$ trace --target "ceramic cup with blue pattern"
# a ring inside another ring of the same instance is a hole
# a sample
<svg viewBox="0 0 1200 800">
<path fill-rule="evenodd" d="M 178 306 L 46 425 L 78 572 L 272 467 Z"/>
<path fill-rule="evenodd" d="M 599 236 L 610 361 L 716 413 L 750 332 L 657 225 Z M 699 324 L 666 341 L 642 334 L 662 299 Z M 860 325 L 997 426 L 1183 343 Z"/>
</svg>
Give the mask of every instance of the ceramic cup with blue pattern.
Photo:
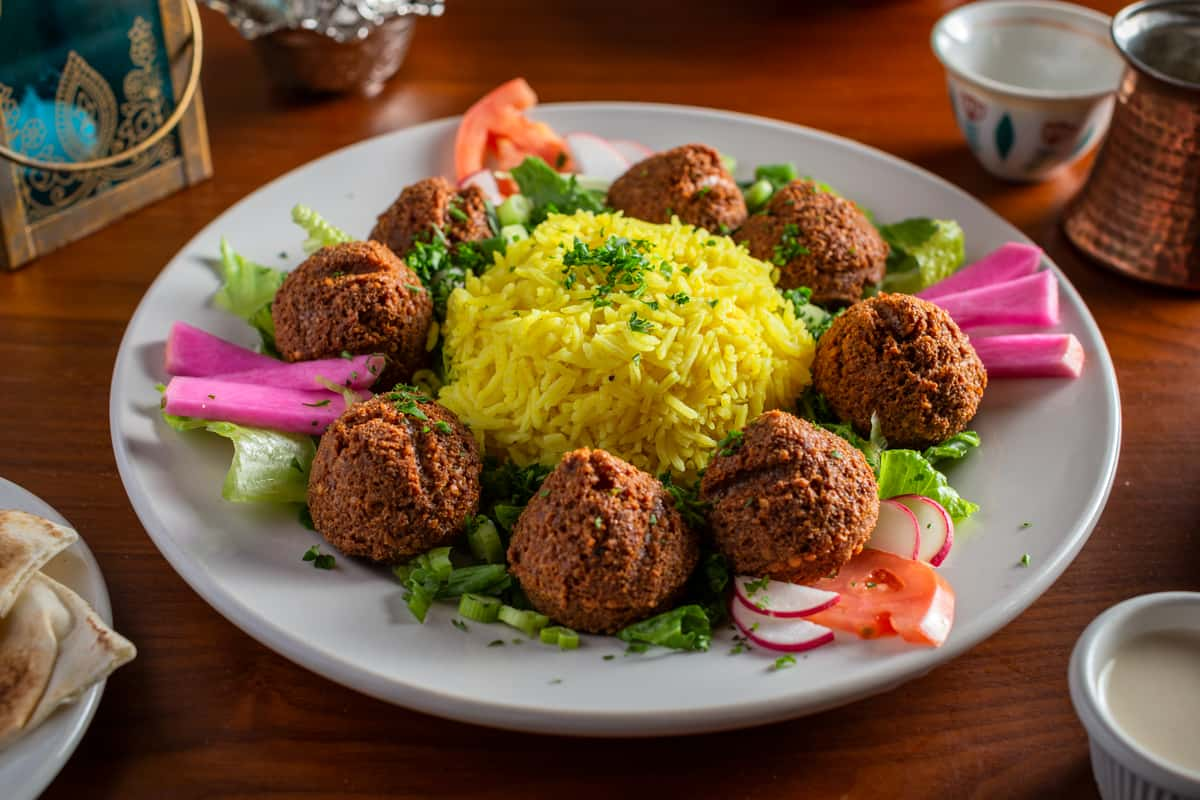
<svg viewBox="0 0 1200 800">
<path fill-rule="evenodd" d="M 1125 65 L 1109 39 L 1109 16 L 1067 3 L 1044 0 L 987 0 L 959 7 L 938 20 L 932 32 L 932 49 L 945 68 L 953 112 L 972 152 L 988 171 L 1001 178 L 1020 181 L 1040 181 L 1079 159 L 1104 136 L 1112 112 L 1114 95 Z"/>
</svg>

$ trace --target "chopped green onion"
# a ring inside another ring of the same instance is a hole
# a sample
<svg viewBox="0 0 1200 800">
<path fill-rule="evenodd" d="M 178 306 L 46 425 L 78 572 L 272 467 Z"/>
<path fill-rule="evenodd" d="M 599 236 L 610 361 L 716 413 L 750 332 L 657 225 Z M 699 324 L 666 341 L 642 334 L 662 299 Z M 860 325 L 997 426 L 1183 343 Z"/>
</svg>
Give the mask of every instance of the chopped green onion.
<svg viewBox="0 0 1200 800">
<path fill-rule="evenodd" d="M 537 636 L 549 623 L 549 618 L 539 613 L 529 610 L 519 610 L 507 605 L 501 605 L 498 614 L 498 620 L 521 631 L 531 637 Z"/>
<path fill-rule="evenodd" d="M 499 234 L 500 238 L 505 245 L 529 238 L 528 230 L 522 225 L 517 224 L 515 225 L 506 225 L 501 228 Z"/>
<path fill-rule="evenodd" d="M 737 160 L 731 156 L 723 154 L 719 154 L 721 164 L 730 175 L 732 175 L 736 172 Z"/>
<path fill-rule="evenodd" d="M 765 205 L 770 199 L 774 192 L 774 188 L 769 180 L 759 180 L 754 183 L 744 191 L 744 198 L 749 210 L 755 210 Z"/>
<path fill-rule="evenodd" d="M 504 560 L 504 549 L 498 531 L 494 522 L 485 516 L 479 515 L 468 529 L 467 538 L 469 547 L 472 553 L 476 558 L 489 564 L 502 564 Z"/>
<path fill-rule="evenodd" d="M 489 623 L 497 621 L 502 603 L 497 598 L 468 593 L 462 595 L 458 608 L 458 612 L 462 617 L 476 622 Z"/>
<path fill-rule="evenodd" d="M 496 210 L 497 218 L 501 225 L 505 227 L 515 225 L 525 225 L 529 222 L 533 208 L 533 202 L 523 194 L 514 194 L 507 198 Z"/>
<path fill-rule="evenodd" d="M 568 628 L 560 626 L 544 627 L 540 632 L 540 641 L 545 644 L 552 645 L 556 645 L 562 650 L 571 650 L 579 648 L 579 634 Z"/>
</svg>

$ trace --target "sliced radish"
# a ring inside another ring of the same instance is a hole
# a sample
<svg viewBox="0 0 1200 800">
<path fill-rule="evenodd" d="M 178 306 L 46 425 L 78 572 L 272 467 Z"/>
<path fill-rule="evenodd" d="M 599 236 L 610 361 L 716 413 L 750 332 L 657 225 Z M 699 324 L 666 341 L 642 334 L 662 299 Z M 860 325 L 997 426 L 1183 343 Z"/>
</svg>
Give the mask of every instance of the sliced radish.
<svg viewBox="0 0 1200 800">
<path fill-rule="evenodd" d="M 954 528 L 951 516 L 941 504 L 931 498 L 911 494 L 891 498 L 892 501 L 902 504 L 915 516 L 919 531 L 919 545 L 917 558 L 936 567 L 944 562 L 952 547 Z"/>
<path fill-rule="evenodd" d="M 877 523 L 868 543 L 869 547 L 912 559 L 916 559 L 920 551 L 921 530 L 917 518 L 911 510 L 904 505 L 894 500 L 882 500 L 880 505 Z"/>
<path fill-rule="evenodd" d="M 621 154 L 631 165 L 640 161 L 654 154 L 653 150 L 642 143 L 631 140 L 623 139 L 609 140 L 609 144 Z"/>
<path fill-rule="evenodd" d="M 763 586 L 758 578 L 739 576 L 734 581 L 736 599 L 748 608 L 766 616 L 781 618 L 800 618 L 826 610 L 838 602 L 839 597 L 837 593 L 798 584 L 772 580 L 767 580 Z"/>
<path fill-rule="evenodd" d="M 495 204 L 503 202 L 503 196 L 495 176 L 491 170 L 484 169 L 473 173 L 459 181 L 458 188 L 463 189 L 476 185 L 482 192 L 487 200 Z"/>
<path fill-rule="evenodd" d="M 761 614 L 734 600 L 730 604 L 731 618 L 743 635 L 754 644 L 770 650 L 793 653 L 806 651 L 834 641 L 833 630 L 802 619 L 782 619 Z"/>
<path fill-rule="evenodd" d="M 606 140 L 592 134 L 581 132 L 576 132 L 565 135 L 564 139 L 571 151 L 578 173 L 601 179 L 614 180 L 626 171 L 629 166 L 629 161 Z"/>
</svg>

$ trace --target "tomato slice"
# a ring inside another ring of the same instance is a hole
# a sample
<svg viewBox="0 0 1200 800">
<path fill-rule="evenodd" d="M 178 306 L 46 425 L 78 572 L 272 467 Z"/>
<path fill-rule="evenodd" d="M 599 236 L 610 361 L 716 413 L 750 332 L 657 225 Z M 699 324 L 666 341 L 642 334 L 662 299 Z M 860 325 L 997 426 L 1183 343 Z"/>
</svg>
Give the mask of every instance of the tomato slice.
<svg viewBox="0 0 1200 800">
<path fill-rule="evenodd" d="M 456 176 L 459 181 L 482 169 L 489 145 L 498 150 L 500 139 L 507 140 L 505 154 L 499 153 L 502 169 L 514 166 L 528 155 L 537 155 L 560 170 L 570 166 L 570 152 L 564 141 L 547 124 L 527 119 L 523 112 L 536 104 L 537 96 L 524 78 L 516 78 L 499 86 L 479 99 L 464 115 L 456 134 L 455 145 L 455 164 Z"/>
<path fill-rule="evenodd" d="M 455 159 L 456 177 L 460 180 L 482 169 L 489 133 L 494 130 L 497 120 L 508 111 L 516 113 L 536 105 L 537 96 L 524 78 L 515 78 L 497 87 L 482 97 L 466 111 L 456 133 L 455 148 Z"/>
<path fill-rule="evenodd" d="M 838 592 L 841 600 L 831 608 L 808 617 L 811 622 L 855 634 L 865 639 L 896 635 L 909 642 L 937 647 L 944 643 L 953 624 L 955 599 L 952 587 L 938 571 L 925 563 L 878 550 L 865 549 L 843 566 L 836 577 L 822 579 L 812 584 L 817 588 Z"/>
</svg>

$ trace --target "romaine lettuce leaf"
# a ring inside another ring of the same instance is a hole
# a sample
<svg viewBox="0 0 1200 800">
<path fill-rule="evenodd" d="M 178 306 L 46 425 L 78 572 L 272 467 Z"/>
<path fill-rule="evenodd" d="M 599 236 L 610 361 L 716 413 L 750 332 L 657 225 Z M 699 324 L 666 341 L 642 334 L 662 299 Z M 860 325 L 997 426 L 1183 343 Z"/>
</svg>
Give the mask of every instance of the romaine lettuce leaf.
<svg viewBox="0 0 1200 800">
<path fill-rule="evenodd" d="M 326 221 L 321 215 L 304 205 L 296 205 L 291 212 L 292 220 L 306 232 L 307 237 L 302 246 L 305 253 L 310 254 L 326 246 L 352 241 L 352 237 L 347 233 Z"/>
<path fill-rule="evenodd" d="M 237 254 L 223 237 L 221 244 L 220 275 L 224 283 L 213 297 L 213 304 L 241 318 L 258 330 L 262 338 L 264 351 L 271 355 L 275 353 L 274 327 L 271 315 L 271 303 L 286 276 L 285 272 L 253 263 Z"/>
<path fill-rule="evenodd" d="M 630 644 L 630 649 L 640 653 L 652 645 L 683 650 L 707 650 L 711 642 L 711 626 L 709 618 L 701 607 L 693 604 L 681 606 L 648 619 L 628 626 L 617 633 L 617 637 Z"/>
<path fill-rule="evenodd" d="M 980 445 L 981 441 L 979 434 L 974 431 L 968 430 L 961 432 L 939 444 L 929 447 L 923 452 L 923 456 L 932 463 L 936 465 L 940 460 L 957 460 L 966 456 L 971 450 Z"/>
<path fill-rule="evenodd" d="M 919 291 L 947 277 L 960 267 L 965 259 L 965 244 L 963 231 L 956 221 L 924 218 L 912 218 L 890 225 L 879 226 L 879 231 L 891 248 L 887 262 L 887 272 L 881 286 L 884 291 L 911 293 Z"/>
<path fill-rule="evenodd" d="M 884 451 L 881 456 L 878 480 L 879 497 L 884 499 L 905 494 L 917 494 L 936 500 L 948 511 L 955 522 L 960 522 L 978 511 L 978 505 L 961 497 L 949 483 L 945 475 L 940 472 L 920 453 L 913 450 L 897 449 Z"/>
<path fill-rule="evenodd" d="M 574 176 L 565 176 L 557 172 L 541 158 L 527 157 L 521 164 L 511 170 L 511 174 L 522 192 L 533 204 L 530 220 L 530 227 L 536 226 L 552 213 L 571 214 L 581 210 L 599 213 L 604 210 L 604 195 L 597 191 L 581 188 Z"/>
<path fill-rule="evenodd" d="M 203 429 L 229 439 L 234 444 L 234 455 L 222 489 L 223 499 L 232 502 L 306 503 L 309 472 L 316 450 L 312 437 L 216 421 L 163 414 L 165 422 L 176 431 L 186 431 Z"/>
</svg>

